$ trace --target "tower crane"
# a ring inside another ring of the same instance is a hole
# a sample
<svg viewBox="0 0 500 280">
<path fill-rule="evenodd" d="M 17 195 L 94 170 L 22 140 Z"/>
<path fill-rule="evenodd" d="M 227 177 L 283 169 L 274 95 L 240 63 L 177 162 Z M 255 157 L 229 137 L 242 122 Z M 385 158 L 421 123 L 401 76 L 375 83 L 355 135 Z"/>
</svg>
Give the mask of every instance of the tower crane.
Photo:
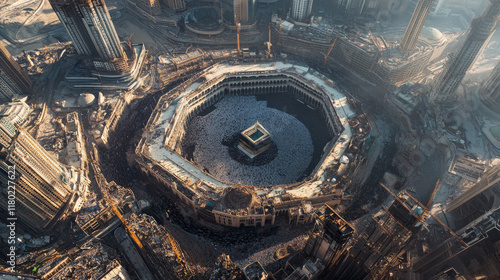
<svg viewBox="0 0 500 280">
<path fill-rule="evenodd" d="M 333 49 L 334 46 L 338 37 L 338 34 L 333 41 L 333 42 L 330 47 L 327 53 L 324 57 L 324 67 L 326 67 L 327 59 Z"/>
<path fill-rule="evenodd" d="M 240 53 L 240 23 L 238 21 L 237 16 L 238 15 L 234 14 L 235 21 L 237 34 L 237 46 L 238 56 Z"/>
<path fill-rule="evenodd" d="M 440 180 L 438 179 L 432 193 L 426 206 L 426 208 L 428 208 L 432 205 L 433 199 L 436 193 L 438 186 L 440 182 Z"/>
<path fill-rule="evenodd" d="M 282 27 L 283 21 L 284 20 L 280 19 L 280 31 L 279 36 L 278 45 L 281 44 L 282 31 Z"/>
</svg>

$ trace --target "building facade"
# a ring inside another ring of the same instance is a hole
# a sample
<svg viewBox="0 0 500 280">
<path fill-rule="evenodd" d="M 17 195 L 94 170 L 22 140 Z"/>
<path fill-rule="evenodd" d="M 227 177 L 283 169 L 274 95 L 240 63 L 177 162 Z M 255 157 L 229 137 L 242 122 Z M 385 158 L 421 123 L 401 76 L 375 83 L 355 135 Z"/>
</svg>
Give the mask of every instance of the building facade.
<svg viewBox="0 0 500 280">
<path fill-rule="evenodd" d="M 15 217 L 22 227 L 29 230 L 38 231 L 51 228 L 59 218 L 63 217 L 66 210 L 73 209 L 80 196 L 78 193 L 81 187 L 81 183 L 88 186 L 88 180 L 73 170 L 63 166 L 49 155 L 37 141 L 29 134 L 24 131 L 18 126 L 13 124 L 9 117 L 1 117 L 0 122 L 0 182 L 1 188 L 0 202 L 2 210 L 2 215 L 8 215 L 4 218 Z M 15 199 L 14 206 L 10 203 L 11 199 Z"/>
<path fill-rule="evenodd" d="M 304 22 L 308 20 L 310 15 L 311 15 L 312 10 L 313 0 L 293 0 L 292 5 L 291 12 L 290 14 L 293 19 L 297 21 Z"/>
<path fill-rule="evenodd" d="M 257 19 L 258 13 L 258 0 L 222 0 L 223 12 L 224 19 L 228 24 L 233 25 L 235 24 L 235 19 L 243 25 L 251 25 L 255 23 Z"/>
<path fill-rule="evenodd" d="M 482 101 L 485 105 L 496 112 L 500 114 L 500 62 L 493 70 L 488 78 L 484 81 L 481 89 L 479 94 Z"/>
<path fill-rule="evenodd" d="M 429 13 L 430 12 L 434 2 L 434 0 L 420 0 L 417 4 L 409 23 L 407 27 L 401 42 L 401 50 L 405 53 L 411 52 L 415 47 L 419 36 Z"/>
<path fill-rule="evenodd" d="M 483 192 L 488 189 L 496 186 L 500 186 L 500 166 L 498 165 L 485 172 L 481 177 L 478 183 L 474 185 L 464 193 L 450 202 L 450 203 L 446 208 L 445 212 L 450 212 L 456 209 L 468 201 L 472 199 Z"/>
<path fill-rule="evenodd" d="M 438 79 L 431 95 L 431 100 L 438 102 L 449 102 L 454 99 L 455 93 L 458 87 L 462 81 L 466 73 L 475 62 L 479 54 L 481 53 L 496 29 L 500 16 L 500 0 L 490 0 L 491 3 L 482 16 L 473 20 L 467 37 L 464 43 L 457 53 L 451 56 L 446 64 L 442 74 Z"/>
<path fill-rule="evenodd" d="M 118 73 L 122 73 L 128 71 L 128 58 L 121 44 L 108 10 L 104 0 L 93 0 L 89 1 L 79 0 L 50 0 L 49 2 L 63 25 L 69 34 L 72 40 L 78 54 L 84 57 L 88 67 L 93 68 L 98 71 Z"/>
<path fill-rule="evenodd" d="M 10 101 L 16 95 L 25 93 L 30 94 L 32 91 L 32 81 L 28 76 L 21 68 L 8 51 L 4 47 L 0 45 L 0 101 Z"/>
<path fill-rule="evenodd" d="M 357 241 L 343 256 L 339 258 L 335 265 L 326 271 L 326 279 L 347 279 L 351 280 L 374 279 L 386 279 L 395 268 L 403 266 L 404 260 L 399 258 L 404 252 L 413 235 L 420 230 L 423 221 L 427 219 L 428 215 L 416 200 L 405 191 L 397 195 L 396 200 L 388 207 L 383 206 L 381 211 L 372 216 L 372 220 L 368 223 L 365 231 L 357 236 Z"/>
<path fill-rule="evenodd" d="M 159 0 L 141 0 L 139 1 L 138 2 L 138 7 L 139 7 L 149 14 L 152 15 L 158 15 L 161 13 L 161 9 L 160 5 Z"/>
<path fill-rule="evenodd" d="M 186 9 L 186 5 L 184 0 L 163 0 L 164 2 L 171 11 L 176 12 L 182 11 Z"/>
</svg>

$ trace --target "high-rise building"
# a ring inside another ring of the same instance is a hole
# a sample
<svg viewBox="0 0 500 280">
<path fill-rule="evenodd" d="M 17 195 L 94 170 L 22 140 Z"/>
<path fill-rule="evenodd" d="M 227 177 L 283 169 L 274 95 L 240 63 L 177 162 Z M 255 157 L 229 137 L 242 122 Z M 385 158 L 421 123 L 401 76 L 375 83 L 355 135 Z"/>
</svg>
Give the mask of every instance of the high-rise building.
<svg viewBox="0 0 500 280">
<path fill-rule="evenodd" d="M 291 16 L 294 20 L 298 21 L 303 22 L 307 21 L 312 11 L 313 0 L 293 0 L 292 5 L 291 12 Z"/>
<path fill-rule="evenodd" d="M 482 101 L 487 107 L 500 114 L 500 63 L 498 63 L 491 73 L 489 77 L 484 81 L 479 94 Z"/>
<path fill-rule="evenodd" d="M 464 255 L 470 253 L 476 256 L 490 254 L 489 257 L 482 259 L 477 266 L 475 265 L 474 271 L 480 272 L 484 279 L 498 279 L 498 271 L 492 271 L 487 268 L 492 267 L 497 267 L 498 262 L 495 255 L 495 243 L 498 242 L 498 236 L 500 236 L 500 230 L 498 226 L 500 223 L 500 208 L 495 208 L 483 214 L 455 232 L 456 236 L 453 236 L 443 241 L 435 248 L 417 260 L 413 265 L 413 271 L 421 274 L 420 279 L 430 279 L 436 272 L 441 270 L 444 264 L 457 263 L 452 260 L 460 256 L 467 258 L 469 257 Z"/>
<path fill-rule="evenodd" d="M 186 5 L 184 0 L 163 0 L 164 2 L 171 11 L 175 12 L 182 11 L 186 9 Z"/>
<path fill-rule="evenodd" d="M 437 81 L 432 93 L 431 99 L 437 102 L 448 102 L 452 100 L 458 87 L 462 81 L 466 73 L 475 62 L 478 56 L 484 48 L 494 32 L 500 19 L 500 0 L 490 0 L 491 3 L 481 17 L 476 18 L 472 21 L 470 30 L 464 43 L 460 49 L 456 54 L 450 56 L 446 64 L 442 74 Z"/>
<path fill-rule="evenodd" d="M 450 212 L 456 209 L 465 203 L 469 201 L 486 190 L 496 186 L 500 186 L 500 165 L 496 165 L 484 173 L 478 182 L 461 195 L 454 199 L 450 203 L 446 208 L 446 212 Z"/>
<path fill-rule="evenodd" d="M 355 228 L 346 221 L 336 212 L 329 206 L 325 205 L 325 214 L 317 220 L 314 230 L 311 233 L 304 249 L 305 253 L 311 256 L 315 259 L 318 259 L 329 269 L 336 265 L 342 255 L 348 247 L 349 242 L 355 232 Z"/>
<path fill-rule="evenodd" d="M 16 221 L 23 229 L 38 231 L 51 228 L 68 210 L 73 210 L 75 201 L 79 196 L 78 192 L 81 186 L 88 184 L 88 179 L 74 170 L 65 167 L 49 155 L 35 139 L 18 126 L 12 123 L 10 117 L 0 117 L 0 206 L 2 215 L 7 219 L 16 217 Z"/>
<path fill-rule="evenodd" d="M 104 0 L 49 0 L 52 6 L 59 19 L 69 34 L 77 51 L 80 55 L 84 56 L 87 66 L 94 68 L 98 71 L 123 73 L 129 70 L 128 59 L 117 34 Z"/>
<path fill-rule="evenodd" d="M 414 48 L 429 13 L 430 12 L 434 2 L 434 0 L 419 0 L 404 34 L 401 43 L 401 50 L 405 53 L 411 52 Z"/>
<path fill-rule="evenodd" d="M 161 13 L 161 9 L 160 5 L 159 0 L 139 0 L 138 3 L 138 7 L 139 7 L 151 15 L 158 15 Z"/>
<path fill-rule="evenodd" d="M 258 0 L 222 0 L 223 11 L 224 19 L 227 23 L 234 24 L 235 16 L 237 19 L 237 21 L 243 25 L 250 25 L 256 22 L 258 14 Z"/>
<path fill-rule="evenodd" d="M 0 101 L 7 101 L 12 100 L 13 96 L 16 95 L 26 93 L 31 93 L 32 89 L 32 82 L 28 76 L 21 68 L 8 51 L 4 47 L 0 45 Z"/>
<path fill-rule="evenodd" d="M 386 279 L 391 270 L 401 265 L 402 259 L 399 258 L 404 252 L 413 235 L 420 230 L 423 221 L 427 219 L 428 215 L 416 200 L 405 191 L 399 194 L 389 208 L 383 206 L 384 209 L 372 216 L 372 221 L 367 224 L 366 230 L 357 236 L 357 241 L 337 262 L 333 267 L 327 269 L 325 279 L 340 279 L 351 280 L 374 279 Z"/>
</svg>

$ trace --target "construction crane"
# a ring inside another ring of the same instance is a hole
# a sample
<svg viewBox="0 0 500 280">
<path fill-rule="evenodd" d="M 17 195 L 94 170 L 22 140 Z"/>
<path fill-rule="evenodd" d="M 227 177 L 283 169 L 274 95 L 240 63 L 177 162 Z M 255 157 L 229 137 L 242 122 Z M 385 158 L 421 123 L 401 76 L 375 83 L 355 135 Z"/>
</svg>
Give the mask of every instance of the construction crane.
<svg viewBox="0 0 500 280">
<path fill-rule="evenodd" d="M 433 199 L 436 193 L 438 186 L 440 182 L 440 180 L 438 179 L 432 193 L 426 206 L 426 208 L 428 208 L 432 205 Z"/>
<path fill-rule="evenodd" d="M 235 20 L 237 35 L 237 46 L 238 56 L 240 53 L 240 25 L 237 19 L 237 15 L 235 14 L 234 16 Z"/>
<path fill-rule="evenodd" d="M 282 27 L 283 21 L 284 20 L 280 19 L 280 31 L 279 36 L 278 45 L 281 44 L 282 31 Z"/>
<path fill-rule="evenodd" d="M 133 230 L 129 226 L 125 219 L 120 212 L 113 201 L 112 201 L 103 187 L 108 183 L 104 177 L 101 172 L 100 168 L 98 165 L 98 152 L 95 143 L 91 143 L 93 144 L 93 153 L 91 153 L 91 164 L 93 168 L 94 172 L 94 176 L 104 198 L 112 210 L 122 223 L 129 235 L 140 250 L 144 253 L 144 247 L 143 245 Z"/>
<path fill-rule="evenodd" d="M 338 34 L 333 41 L 333 42 L 330 47 L 327 53 L 324 57 L 324 67 L 326 67 L 327 59 L 333 49 L 334 46 L 338 37 Z"/>
<path fill-rule="evenodd" d="M 269 22 L 269 38 L 267 46 L 268 48 L 267 53 L 268 51 L 268 57 L 271 58 L 271 25 Z"/>
<path fill-rule="evenodd" d="M 174 240 L 168 232 L 167 235 L 167 236 L 171 244 L 171 246 L 176 256 L 178 261 L 181 262 L 182 262 L 182 258 Z"/>
<path fill-rule="evenodd" d="M 172 249 L 174 252 L 176 256 L 179 263 L 180 264 L 182 265 L 183 269 L 184 275 L 183 279 L 191 279 L 193 275 L 192 271 L 189 268 L 185 263 L 177 246 L 175 241 L 169 233 L 167 233 L 167 236 L 171 244 Z"/>
<path fill-rule="evenodd" d="M 378 56 L 380 52 L 378 50 L 377 52 L 370 68 L 370 72 L 372 72 L 376 62 L 377 62 Z"/>
<path fill-rule="evenodd" d="M 423 214 L 425 212 L 431 216 L 439 223 L 457 240 L 465 247 L 468 247 L 467 243 L 466 243 L 450 228 L 436 216 L 432 213 L 422 204 L 405 190 L 402 193 L 415 201 L 423 210 L 424 211 L 418 218 L 422 224 L 423 222 L 420 218 Z M 409 210 L 408 208 L 399 197 L 399 196 L 395 195 L 390 189 L 383 184 L 379 184 L 387 191 L 407 209 Z"/>
</svg>

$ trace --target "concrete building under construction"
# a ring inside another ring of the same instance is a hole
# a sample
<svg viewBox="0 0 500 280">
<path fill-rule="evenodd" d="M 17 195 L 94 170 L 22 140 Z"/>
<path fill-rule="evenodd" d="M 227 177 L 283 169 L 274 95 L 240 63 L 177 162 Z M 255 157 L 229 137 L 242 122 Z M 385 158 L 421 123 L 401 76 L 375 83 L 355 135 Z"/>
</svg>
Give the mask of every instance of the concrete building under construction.
<svg viewBox="0 0 500 280">
<path fill-rule="evenodd" d="M 329 271 L 326 279 L 350 279 L 354 280 L 369 279 L 384 279 L 390 273 L 405 265 L 404 261 L 401 257 L 406 251 L 406 247 L 409 243 L 413 235 L 420 230 L 422 224 L 428 217 L 427 211 L 412 197 L 405 190 L 397 195 L 395 200 L 388 208 L 383 206 L 381 211 L 372 216 L 372 220 L 365 229 L 359 235 L 356 242 Z"/>
<path fill-rule="evenodd" d="M 452 237 L 442 242 L 435 248 L 416 261 L 413 266 L 413 270 L 421 275 L 421 279 L 429 279 L 439 274 L 443 267 L 449 267 L 453 264 L 459 263 L 460 272 L 469 274 L 467 279 L 471 279 L 475 276 L 470 274 L 473 270 L 477 271 L 478 276 L 484 279 L 495 279 L 500 277 L 500 270 L 498 267 L 498 257 L 500 254 L 500 224 L 500 207 L 485 213 L 457 231 L 457 237 Z M 468 261 L 464 264 L 461 264 L 458 258 L 462 256 Z M 477 265 L 471 264 L 473 259 L 478 263 Z M 476 266 L 476 268 L 469 270 L 468 266 Z"/>
<path fill-rule="evenodd" d="M 428 66 L 431 61 L 436 61 L 456 47 L 455 43 L 440 32 L 434 28 L 423 28 L 421 34 L 416 34 L 418 39 L 417 44 L 418 49 L 405 56 L 392 40 L 401 34 L 395 32 L 392 39 L 387 39 L 381 34 L 374 34 L 357 26 L 333 26 L 316 21 L 317 27 L 313 26 L 303 27 L 281 19 L 276 14 L 273 18 L 272 35 L 273 43 L 281 52 L 294 54 L 302 56 L 313 62 L 332 69 L 346 73 L 357 75 L 383 86 L 394 84 L 399 86 L 408 82 L 419 81 L 422 77 L 422 71 Z"/>
<path fill-rule="evenodd" d="M 431 94 L 431 100 L 441 103 L 450 102 L 455 98 L 455 93 L 466 73 L 474 64 L 479 55 L 483 50 L 496 29 L 500 18 L 500 0 L 491 0 L 490 4 L 484 13 L 480 17 L 476 18 L 472 21 L 470 29 L 466 39 L 458 52 L 450 56 L 441 75 L 437 80 Z"/>
<path fill-rule="evenodd" d="M 0 45 L 0 101 L 10 101 L 15 95 L 26 94 L 30 94 L 32 91 L 32 82 L 26 73 L 22 71 L 21 67 L 19 65 L 8 51 L 4 47 Z"/>
</svg>

